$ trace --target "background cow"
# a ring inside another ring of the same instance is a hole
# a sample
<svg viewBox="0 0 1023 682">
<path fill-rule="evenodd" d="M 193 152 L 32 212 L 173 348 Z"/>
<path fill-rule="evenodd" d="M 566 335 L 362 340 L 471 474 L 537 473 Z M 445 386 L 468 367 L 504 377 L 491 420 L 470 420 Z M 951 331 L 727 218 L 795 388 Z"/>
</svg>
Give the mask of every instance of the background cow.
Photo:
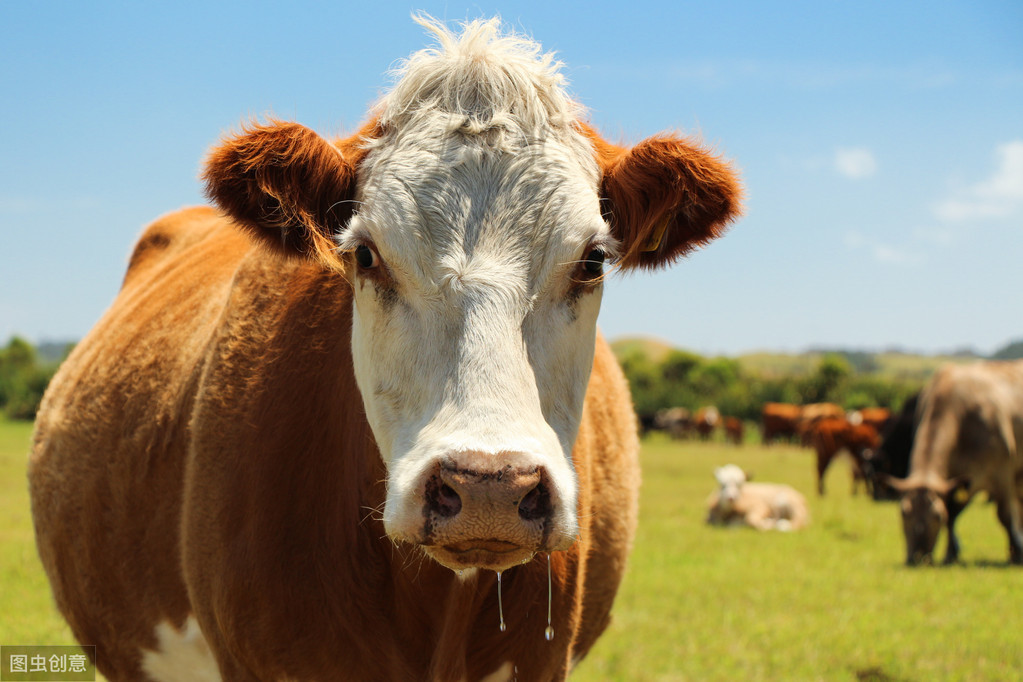
<svg viewBox="0 0 1023 682">
<path fill-rule="evenodd" d="M 768 445 L 776 439 L 780 437 L 790 440 L 797 436 L 801 411 L 800 406 L 792 404 L 768 402 L 764 404 L 761 415 L 762 441 L 764 445 Z"/>
<path fill-rule="evenodd" d="M 720 423 L 721 417 L 719 410 L 713 406 L 705 406 L 698 409 L 694 421 L 694 428 L 702 440 L 709 440 Z"/>
<path fill-rule="evenodd" d="M 880 444 L 880 438 L 874 427 L 867 424 L 853 424 L 844 417 L 828 416 L 817 420 L 808 427 L 806 437 L 816 453 L 818 492 L 822 496 L 825 490 L 824 481 L 826 471 L 835 457 L 843 451 L 848 452 L 852 460 L 852 489 L 855 494 L 861 482 L 869 486 L 865 472 L 865 463 Z"/>
<path fill-rule="evenodd" d="M 750 476 L 736 465 L 729 464 L 715 469 L 715 476 L 720 488 L 708 498 L 708 510 L 707 523 L 713 525 L 744 525 L 760 530 L 795 530 L 805 527 L 809 521 L 809 511 L 804 497 L 792 487 L 782 484 L 749 482 Z"/>
<path fill-rule="evenodd" d="M 909 472 L 909 460 L 916 429 L 916 412 L 919 394 L 915 394 L 906 399 L 898 414 L 888 419 L 880 433 L 881 444 L 865 462 L 865 473 L 871 484 L 872 493 L 875 500 L 890 500 L 899 498 L 899 493 L 887 483 L 890 478 L 905 478 Z"/>
<path fill-rule="evenodd" d="M 1008 535 L 1010 563 L 1023 564 L 1023 444 L 1023 361 L 947 365 L 938 370 L 920 395 L 917 426 L 907 479 L 889 479 L 890 484 L 902 493 L 901 508 L 907 549 L 906 562 L 911 565 L 930 560 L 942 525 L 948 529 L 948 541 L 945 563 L 957 562 L 960 548 L 954 527 L 957 517 L 977 492 L 984 490 L 997 505 L 997 514 Z"/>
<path fill-rule="evenodd" d="M 101 321 L 75 349 L 53 380 L 39 413 L 29 474 L 38 547 L 58 605 L 80 642 L 97 645 L 97 666 L 110 680 L 394 680 L 563 679 L 605 628 L 635 530 L 638 480 L 636 421 L 625 380 L 595 325 L 607 260 L 626 270 L 664 266 L 721 234 L 738 210 L 739 184 L 727 165 L 690 141 L 664 134 L 627 149 L 607 142 L 578 118 L 580 108 L 564 94 L 559 64 L 528 39 L 499 33 L 496 21 L 470 23 L 460 36 L 424 19 L 440 46 L 411 56 L 397 82 L 356 136 L 332 142 L 293 122 L 253 125 L 214 148 L 203 171 L 208 193 L 219 207 L 182 210 L 152 223 L 136 245 L 121 291 Z"/>
</svg>

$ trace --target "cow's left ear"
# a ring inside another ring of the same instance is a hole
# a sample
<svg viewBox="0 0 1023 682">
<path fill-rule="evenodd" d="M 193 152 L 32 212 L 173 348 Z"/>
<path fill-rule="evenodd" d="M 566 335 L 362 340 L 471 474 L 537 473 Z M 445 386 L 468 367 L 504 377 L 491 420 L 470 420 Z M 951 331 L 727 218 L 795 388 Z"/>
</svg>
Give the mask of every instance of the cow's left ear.
<svg viewBox="0 0 1023 682">
<path fill-rule="evenodd" d="M 226 213 L 264 244 L 279 253 L 315 258 L 329 267 L 341 269 L 334 239 L 351 218 L 357 181 L 357 166 L 365 152 L 354 141 L 359 136 L 331 144 L 309 129 L 297 123 L 272 121 L 265 125 L 258 124 L 247 127 L 239 134 L 224 139 L 208 156 L 202 175 L 208 196 Z"/>
<path fill-rule="evenodd" d="M 625 268 L 653 268 L 669 264 L 722 234 L 730 223 L 740 215 L 742 191 L 738 176 L 727 163 L 692 140 L 671 136 L 651 137 L 628 149 L 609 143 L 587 125 L 582 124 L 579 129 L 590 138 L 602 170 L 601 193 L 614 235 L 622 244 L 619 266 Z"/>
</svg>

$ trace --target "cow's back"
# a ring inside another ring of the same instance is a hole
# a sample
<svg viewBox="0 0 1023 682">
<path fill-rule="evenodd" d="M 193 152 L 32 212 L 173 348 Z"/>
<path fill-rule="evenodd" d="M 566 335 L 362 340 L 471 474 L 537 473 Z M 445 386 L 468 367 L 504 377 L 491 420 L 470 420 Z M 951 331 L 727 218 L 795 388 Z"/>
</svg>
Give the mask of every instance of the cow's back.
<svg viewBox="0 0 1023 682">
<path fill-rule="evenodd" d="M 1023 470 L 1023 361 L 1009 362 L 984 362 L 965 365 L 946 365 L 938 371 L 921 394 L 918 409 L 918 427 L 911 457 L 911 476 L 961 477 L 971 481 L 973 489 L 996 490 L 1012 480 L 1014 473 Z"/>
<path fill-rule="evenodd" d="M 178 528 L 190 415 L 204 366 L 203 357 L 221 316 L 237 264 L 251 248 L 248 240 L 212 209 L 196 207 L 166 216 L 147 228 L 136 247 L 120 293 L 98 324 L 75 348 L 52 381 L 40 409 L 28 469 L 38 547 L 58 604 L 81 643 L 104 643 L 97 653 L 119 677 L 140 678 L 133 664 L 140 646 L 155 646 L 152 623 L 165 619 L 180 625 L 189 609 L 179 567 Z"/>
</svg>

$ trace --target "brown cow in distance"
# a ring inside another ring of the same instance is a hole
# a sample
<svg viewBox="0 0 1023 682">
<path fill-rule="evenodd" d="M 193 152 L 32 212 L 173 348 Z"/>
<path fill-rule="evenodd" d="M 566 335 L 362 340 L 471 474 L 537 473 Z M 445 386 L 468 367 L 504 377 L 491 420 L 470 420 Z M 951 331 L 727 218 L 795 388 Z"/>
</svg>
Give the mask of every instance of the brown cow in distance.
<svg viewBox="0 0 1023 682">
<path fill-rule="evenodd" d="M 800 406 L 792 404 L 768 402 L 763 405 L 761 419 L 763 445 L 770 445 L 776 438 L 781 437 L 791 439 L 797 437 L 801 412 Z"/>
<path fill-rule="evenodd" d="M 865 473 L 865 463 L 870 454 L 880 446 L 880 438 L 877 432 L 872 426 L 864 424 L 853 424 L 843 417 L 830 416 L 819 419 L 809 427 L 807 438 L 816 451 L 818 491 L 821 496 L 825 493 L 824 478 L 827 470 L 834 458 L 843 450 L 848 452 L 852 458 L 853 492 L 855 493 L 860 482 L 869 485 Z"/>
<path fill-rule="evenodd" d="M 721 416 L 719 410 L 713 406 L 700 407 L 693 420 L 693 427 L 696 431 L 702 440 L 708 440 L 721 422 Z"/>
<path fill-rule="evenodd" d="M 743 421 L 736 417 L 725 417 L 723 421 L 723 426 L 725 434 L 726 440 L 738 446 L 743 444 L 745 432 Z"/>
<path fill-rule="evenodd" d="M 153 222 L 137 243 L 119 295 L 54 376 L 39 412 L 28 468 L 38 550 L 60 611 L 81 643 L 95 645 L 98 669 L 112 682 L 301 680 L 452 681 L 564 680 L 606 628 L 636 528 L 639 484 L 637 422 L 624 376 L 596 326 L 607 261 L 624 270 L 663 267 L 721 235 L 739 210 L 740 184 L 727 164 L 688 139 L 663 134 L 624 148 L 601 139 L 565 92 L 559 64 L 526 37 L 503 34 L 497 21 L 472 21 L 457 35 L 433 20 L 421 19 L 440 45 L 413 55 L 357 135 L 331 142 L 297 123 L 254 124 L 221 142 L 208 157 L 202 176 L 217 207 L 184 209 Z"/>
</svg>

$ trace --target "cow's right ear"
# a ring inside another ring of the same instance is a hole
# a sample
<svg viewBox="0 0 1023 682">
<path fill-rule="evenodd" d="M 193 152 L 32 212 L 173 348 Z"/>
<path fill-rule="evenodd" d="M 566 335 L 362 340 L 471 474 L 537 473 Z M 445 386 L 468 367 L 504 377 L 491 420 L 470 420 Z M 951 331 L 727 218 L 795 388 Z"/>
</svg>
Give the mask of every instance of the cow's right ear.
<svg viewBox="0 0 1023 682">
<path fill-rule="evenodd" d="M 358 144 L 331 144 L 309 129 L 297 123 L 272 121 L 265 125 L 249 125 L 239 134 L 224 139 L 208 156 L 202 175 L 207 196 L 232 218 L 262 242 L 280 253 L 314 258 L 331 268 L 342 268 L 334 239 L 351 218 L 357 181 L 357 165 L 364 153 Z"/>
</svg>

